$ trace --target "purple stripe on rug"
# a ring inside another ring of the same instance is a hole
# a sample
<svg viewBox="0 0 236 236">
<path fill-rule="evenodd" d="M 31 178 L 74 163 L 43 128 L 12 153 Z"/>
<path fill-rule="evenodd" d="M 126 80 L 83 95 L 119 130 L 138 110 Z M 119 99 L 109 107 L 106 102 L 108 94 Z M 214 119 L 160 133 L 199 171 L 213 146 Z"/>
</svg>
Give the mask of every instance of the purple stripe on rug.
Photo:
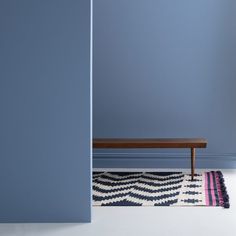
<svg viewBox="0 0 236 236">
<path fill-rule="evenodd" d="M 208 177 L 207 172 L 204 173 L 205 177 L 205 191 L 206 201 L 206 205 L 209 206 L 209 200 L 208 185 Z"/>
<path fill-rule="evenodd" d="M 209 173 L 210 177 L 210 186 L 211 190 L 212 202 L 212 206 L 216 206 L 215 194 L 213 182 L 213 172 L 211 172 Z"/>
<path fill-rule="evenodd" d="M 216 202 L 216 206 L 220 206 L 219 202 L 219 198 L 217 189 L 216 180 L 216 172 L 214 171 L 212 171 L 213 179 L 213 183 L 215 196 Z"/>
</svg>

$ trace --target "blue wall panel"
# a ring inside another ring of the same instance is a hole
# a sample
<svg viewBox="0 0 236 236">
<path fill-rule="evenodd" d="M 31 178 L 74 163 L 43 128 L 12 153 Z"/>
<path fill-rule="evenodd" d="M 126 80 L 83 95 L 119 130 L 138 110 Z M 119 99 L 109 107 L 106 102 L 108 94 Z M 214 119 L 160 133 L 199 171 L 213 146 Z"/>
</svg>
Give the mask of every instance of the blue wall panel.
<svg viewBox="0 0 236 236">
<path fill-rule="evenodd" d="M 94 119 L 94 137 L 206 137 L 209 142 L 208 148 L 199 154 L 209 159 L 208 166 L 214 166 L 214 162 L 227 156 L 226 161 L 236 158 L 236 76 L 236 2 L 232 0 L 223 1 L 219 0 L 156 0 L 119 0 L 97 0 L 94 4 Z M 105 157 L 99 166 L 105 165 L 106 159 Z M 162 152 L 157 150 L 157 156 L 161 156 Z M 103 156 L 96 152 L 95 158 Z M 172 150 L 162 151 L 166 153 L 172 153 Z M 173 149 L 173 153 L 179 154 Z M 133 166 L 137 165 L 133 160 Z M 122 154 L 123 157 L 128 154 Z"/>
<path fill-rule="evenodd" d="M 91 190 L 90 115 L 90 0 L 21 0 L 0 0 L 0 106 L 1 110 L 0 123 L 0 222 L 88 222 L 91 218 Z"/>
</svg>

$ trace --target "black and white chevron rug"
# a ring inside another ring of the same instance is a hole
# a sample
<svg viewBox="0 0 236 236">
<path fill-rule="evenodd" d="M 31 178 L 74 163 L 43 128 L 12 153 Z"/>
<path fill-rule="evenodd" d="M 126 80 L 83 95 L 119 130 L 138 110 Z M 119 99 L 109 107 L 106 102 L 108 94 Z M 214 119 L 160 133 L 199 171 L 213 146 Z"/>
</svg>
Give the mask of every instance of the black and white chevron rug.
<svg viewBox="0 0 236 236">
<path fill-rule="evenodd" d="M 93 205 L 96 206 L 222 206 L 229 209 L 229 199 L 224 182 L 223 174 L 219 171 L 210 171 L 212 172 L 207 172 L 195 174 L 193 182 L 190 175 L 182 172 L 93 172 Z"/>
</svg>

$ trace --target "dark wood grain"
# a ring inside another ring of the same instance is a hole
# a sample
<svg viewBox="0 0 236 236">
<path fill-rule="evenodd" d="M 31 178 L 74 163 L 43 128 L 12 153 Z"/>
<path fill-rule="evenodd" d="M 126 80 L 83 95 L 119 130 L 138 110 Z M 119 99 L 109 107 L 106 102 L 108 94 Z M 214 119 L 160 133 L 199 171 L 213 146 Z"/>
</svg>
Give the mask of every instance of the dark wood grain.
<svg viewBox="0 0 236 236">
<path fill-rule="evenodd" d="M 158 138 L 152 139 L 154 138 L 136 139 L 126 138 L 114 139 L 107 138 L 103 139 L 94 139 L 93 142 L 93 148 L 206 148 L 207 144 L 207 140 L 202 138 Z"/>
</svg>

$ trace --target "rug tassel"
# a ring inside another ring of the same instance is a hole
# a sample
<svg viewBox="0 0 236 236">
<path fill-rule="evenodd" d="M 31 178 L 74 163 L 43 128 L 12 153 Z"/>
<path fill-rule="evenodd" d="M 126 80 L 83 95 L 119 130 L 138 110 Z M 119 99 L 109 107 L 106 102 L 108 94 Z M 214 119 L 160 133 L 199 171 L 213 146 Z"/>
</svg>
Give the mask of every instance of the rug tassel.
<svg viewBox="0 0 236 236">
<path fill-rule="evenodd" d="M 228 196 L 227 191 L 224 181 L 225 183 L 223 175 L 221 171 L 217 171 L 217 174 L 219 183 L 222 196 L 222 203 L 221 203 L 224 208 L 228 208 L 230 207 L 229 200 L 229 194 Z"/>
</svg>

